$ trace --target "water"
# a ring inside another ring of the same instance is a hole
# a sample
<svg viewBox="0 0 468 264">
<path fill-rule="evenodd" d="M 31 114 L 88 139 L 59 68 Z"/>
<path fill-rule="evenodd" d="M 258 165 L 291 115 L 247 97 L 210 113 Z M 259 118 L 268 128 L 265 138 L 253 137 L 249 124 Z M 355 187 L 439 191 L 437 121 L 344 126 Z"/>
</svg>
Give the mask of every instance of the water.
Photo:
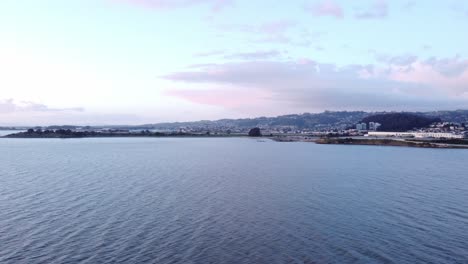
<svg viewBox="0 0 468 264">
<path fill-rule="evenodd" d="M 394 147 L 319 145 L 308 143 L 282 143 L 241 138 L 195 139 L 114 138 L 110 139 L 0 139 L 0 263 L 248 263 L 468 263 L 468 154 L 466 150 L 425 149 Z"/>
</svg>

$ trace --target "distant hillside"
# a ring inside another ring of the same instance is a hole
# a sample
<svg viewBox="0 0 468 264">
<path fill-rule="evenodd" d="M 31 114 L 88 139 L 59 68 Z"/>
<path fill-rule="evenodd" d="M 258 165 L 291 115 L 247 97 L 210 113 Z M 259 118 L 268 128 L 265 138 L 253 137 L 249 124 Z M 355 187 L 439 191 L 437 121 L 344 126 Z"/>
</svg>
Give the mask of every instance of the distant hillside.
<svg viewBox="0 0 468 264">
<path fill-rule="evenodd" d="M 225 119 L 214 121 L 181 122 L 177 123 L 166 123 L 145 125 L 144 127 L 148 128 L 173 130 L 185 127 L 213 130 L 224 128 L 247 130 L 254 127 L 259 127 L 263 129 L 298 130 L 302 129 L 319 130 L 342 129 L 353 127 L 355 124 L 368 117 L 375 116 L 380 119 L 366 119 L 366 122 L 376 122 L 383 123 L 383 119 L 378 116 L 389 115 L 384 121 L 390 125 L 382 127 L 382 129 L 391 129 L 388 131 L 394 131 L 402 129 L 407 130 L 414 128 L 423 127 L 439 119 L 446 122 L 468 123 L 468 110 L 458 110 L 454 111 L 413 112 L 404 113 L 388 112 L 338 111 L 340 112 L 327 111 L 320 113 L 310 113 L 286 115 L 275 117 L 264 117 L 241 119 Z M 399 126 L 396 124 L 402 122 Z"/>
<path fill-rule="evenodd" d="M 417 113 L 418 114 L 424 115 L 430 117 L 437 117 L 441 119 L 442 121 L 447 122 L 464 123 L 468 123 L 468 110 L 457 110 L 453 111 L 435 111 L 431 112 Z"/>
<path fill-rule="evenodd" d="M 406 131 L 414 129 L 422 128 L 430 126 L 433 122 L 441 122 L 441 119 L 437 117 L 430 117 L 412 113 L 387 113 L 383 114 L 379 114 L 368 116 L 361 121 L 365 123 L 373 122 L 377 122 L 381 124 L 380 131 Z"/>
<path fill-rule="evenodd" d="M 211 129 L 227 128 L 238 129 L 249 129 L 254 127 L 258 127 L 263 129 L 267 128 L 288 130 L 303 129 L 325 130 L 338 128 L 339 129 L 343 129 L 358 122 L 370 114 L 359 110 L 350 112 L 346 111 L 336 112 L 326 111 L 326 112 L 314 114 L 309 113 L 286 115 L 275 117 L 263 117 L 243 119 L 225 119 L 213 121 L 182 122 L 174 123 L 165 123 L 146 125 L 143 126 L 158 129 L 164 129 L 171 130 L 185 127 Z"/>
<path fill-rule="evenodd" d="M 327 131 L 336 129 L 339 130 L 353 127 L 359 122 L 368 117 L 388 114 L 395 115 L 401 114 L 405 115 L 410 114 L 418 116 L 415 120 L 416 128 L 429 122 L 419 118 L 424 117 L 431 119 L 438 118 L 445 122 L 468 123 L 468 110 L 457 110 L 455 111 L 414 112 L 412 113 L 378 112 L 348 111 L 326 111 L 322 113 L 313 113 L 295 114 L 272 117 L 244 118 L 245 119 L 224 119 L 212 121 L 179 122 L 169 123 L 148 124 L 136 126 L 98 126 L 93 128 L 134 129 L 149 129 L 175 131 L 186 129 L 193 131 L 226 131 L 230 130 L 234 132 L 239 131 L 247 132 L 254 127 L 258 127 L 263 130 L 268 129 L 293 132 L 299 130 Z M 399 127 L 391 126 L 391 130 L 405 129 L 411 126 L 410 130 L 415 125 L 410 125 L 412 119 L 408 117 L 400 120 L 406 122 L 406 125 Z M 71 127 L 54 126 L 46 129 L 67 128 Z M 374 119 L 367 119 L 370 121 L 378 121 Z"/>
</svg>

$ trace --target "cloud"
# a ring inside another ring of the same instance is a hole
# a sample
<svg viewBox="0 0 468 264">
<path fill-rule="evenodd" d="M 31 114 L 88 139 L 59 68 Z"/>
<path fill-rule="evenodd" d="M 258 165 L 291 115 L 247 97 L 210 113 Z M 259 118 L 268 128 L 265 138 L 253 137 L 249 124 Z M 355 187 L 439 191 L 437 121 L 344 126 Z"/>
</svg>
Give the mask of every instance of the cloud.
<svg viewBox="0 0 468 264">
<path fill-rule="evenodd" d="M 288 20 L 274 20 L 276 21 L 271 21 L 258 25 L 237 24 L 231 25 L 221 25 L 217 27 L 221 32 L 234 31 L 246 33 L 254 37 L 254 42 L 264 42 L 287 43 L 291 43 L 292 41 L 290 37 L 288 37 L 288 32 L 297 25 L 296 22 Z"/>
<path fill-rule="evenodd" d="M 225 107 L 238 109 L 250 106 L 256 104 L 260 101 L 269 96 L 267 92 L 256 90 L 258 91 L 254 91 L 244 90 L 224 88 L 225 89 L 202 89 L 198 90 L 180 89 L 175 89 L 169 90 L 165 93 L 166 95 L 181 98 L 190 101 L 194 103 L 208 105 L 214 105 L 216 106 L 221 105 Z"/>
<path fill-rule="evenodd" d="M 233 4 L 234 0 L 113 0 L 115 1 L 128 3 L 148 8 L 157 9 L 172 9 L 189 7 L 194 5 L 205 4 L 211 6 L 212 12 L 218 12 L 222 10 L 226 7 Z"/>
<path fill-rule="evenodd" d="M 432 48 L 432 46 L 427 44 L 424 44 L 422 47 L 423 50 L 428 51 L 426 50 L 431 50 Z"/>
<path fill-rule="evenodd" d="M 273 50 L 269 51 L 259 51 L 251 52 L 237 53 L 224 56 L 225 59 L 231 59 L 252 60 L 261 60 L 279 57 L 282 53 L 276 50 Z"/>
<path fill-rule="evenodd" d="M 240 102 L 246 102 L 241 106 L 249 105 L 251 109 L 255 107 L 265 107 L 278 108 L 284 111 L 318 111 L 326 109 L 337 110 L 353 109 L 374 110 L 428 110 L 436 108 L 463 108 L 468 102 L 468 71 L 465 66 L 465 62 L 459 59 L 445 60 L 422 61 L 411 59 L 400 61 L 401 58 L 396 57 L 388 60 L 388 65 L 384 67 L 372 65 L 351 65 L 340 67 L 333 64 L 320 63 L 304 59 L 297 61 L 255 61 L 214 64 L 187 71 L 182 71 L 163 76 L 166 79 L 195 86 L 203 86 L 205 89 L 192 89 L 188 88 L 168 92 L 173 96 L 196 103 L 214 105 L 229 108 L 240 108 Z M 457 71 L 458 75 L 446 75 Z"/>
<path fill-rule="evenodd" d="M 411 11 L 415 8 L 417 3 L 415 2 L 417 1 L 408 1 L 403 5 L 402 9 L 405 11 Z"/>
<path fill-rule="evenodd" d="M 381 62 L 392 65 L 405 66 L 410 65 L 415 62 L 418 58 L 417 56 L 408 54 L 406 55 L 392 56 L 384 54 L 378 54 L 380 55 L 376 55 L 376 59 Z"/>
<path fill-rule="evenodd" d="M 226 59 L 254 60 L 274 58 L 278 57 L 283 53 L 281 52 L 276 50 L 262 51 L 244 52 L 234 53 L 228 54 L 228 51 L 217 50 L 215 51 L 202 52 L 194 54 L 194 57 L 211 57 L 224 55 L 223 58 Z M 192 65 L 189 67 L 193 68 L 199 66 L 206 66 L 206 64 L 195 64 L 197 65 Z"/>
<path fill-rule="evenodd" d="M 15 102 L 13 99 L 5 99 L 0 101 L 0 114 L 8 114 L 18 112 L 84 112 L 84 108 L 51 108 L 46 105 L 28 101 Z"/>
<path fill-rule="evenodd" d="M 318 16 L 329 16 L 337 18 L 342 18 L 344 17 L 344 13 L 342 7 L 330 0 L 326 0 L 315 4 L 309 5 L 308 4 L 305 8 L 306 10 L 311 12 L 313 15 Z"/>
<path fill-rule="evenodd" d="M 392 67 L 388 74 L 391 79 L 396 81 L 421 85 L 424 85 L 435 88 L 440 91 L 444 91 L 450 95 L 462 98 L 468 98 L 468 60 L 464 60 L 457 57 L 441 59 L 433 58 L 423 61 L 417 61 L 413 63 L 408 67 Z"/>
<path fill-rule="evenodd" d="M 323 51 L 326 49 L 322 46 L 316 46 L 315 49 L 317 51 Z"/>
<path fill-rule="evenodd" d="M 91 112 L 79 107 L 71 108 L 57 108 L 38 103 L 26 101 L 17 101 L 13 99 L 0 99 L 0 126 L 21 126 L 44 125 L 62 125 L 66 124 L 75 125 L 87 125 L 126 124 L 140 124 L 155 120 L 148 118 L 144 118 L 138 115 L 125 113 L 101 113 Z"/>
<path fill-rule="evenodd" d="M 296 25 L 296 23 L 292 21 L 286 20 L 279 20 L 277 21 L 273 21 L 260 25 L 259 29 L 257 30 L 259 31 L 266 34 L 273 35 L 279 34 L 283 34 L 288 30 Z"/>
<path fill-rule="evenodd" d="M 317 39 L 325 34 L 324 32 L 311 32 L 304 28 L 299 28 L 297 22 L 290 20 L 275 20 L 256 25 L 246 24 L 231 24 L 217 25 L 216 28 L 222 34 L 228 32 L 237 32 L 244 33 L 249 41 L 256 43 L 267 43 L 286 44 L 294 46 L 310 46 L 312 42 L 317 40 Z"/>
<path fill-rule="evenodd" d="M 454 1 L 450 4 L 450 8 L 454 14 L 458 16 L 459 17 L 467 18 L 468 16 L 468 11 L 466 3 L 466 1 L 458 0 L 460 1 Z"/>
<path fill-rule="evenodd" d="M 361 19 L 380 19 L 384 18 L 388 16 L 388 5 L 386 1 L 387 0 L 376 0 L 374 4 L 367 10 L 360 12 L 356 14 L 356 18 Z"/>
<path fill-rule="evenodd" d="M 449 58 L 439 59 L 434 57 L 427 60 L 426 60 L 425 64 L 427 64 L 431 66 L 435 71 L 448 77 L 455 76 L 459 76 L 464 73 L 465 73 L 468 68 L 468 60 L 463 60 L 459 57 L 461 56 L 456 56 L 453 58 Z"/>
<path fill-rule="evenodd" d="M 226 53 L 226 51 L 222 50 L 212 50 L 214 51 L 209 51 L 201 52 L 194 54 L 194 57 L 210 57 L 215 56 L 222 55 Z"/>
</svg>

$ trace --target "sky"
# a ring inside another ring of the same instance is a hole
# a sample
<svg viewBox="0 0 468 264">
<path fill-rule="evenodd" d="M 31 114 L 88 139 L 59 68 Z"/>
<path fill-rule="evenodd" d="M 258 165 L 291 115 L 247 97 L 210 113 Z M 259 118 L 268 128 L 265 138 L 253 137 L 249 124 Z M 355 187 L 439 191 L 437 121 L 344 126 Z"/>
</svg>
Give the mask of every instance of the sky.
<svg viewBox="0 0 468 264">
<path fill-rule="evenodd" d="M 143 124 L 160 122 L 272 116 L 295 113 L 349 110 L 380 111 L 420 111 L 468 109 L 468 1 L 460 0 L 391 0 L 297 0 L 284 1 L 250 0 L 1 0 L 0 5 L 0 125 L 41 125 L 64 124 L 93 125 L 102 124 Z"/>
</svg>

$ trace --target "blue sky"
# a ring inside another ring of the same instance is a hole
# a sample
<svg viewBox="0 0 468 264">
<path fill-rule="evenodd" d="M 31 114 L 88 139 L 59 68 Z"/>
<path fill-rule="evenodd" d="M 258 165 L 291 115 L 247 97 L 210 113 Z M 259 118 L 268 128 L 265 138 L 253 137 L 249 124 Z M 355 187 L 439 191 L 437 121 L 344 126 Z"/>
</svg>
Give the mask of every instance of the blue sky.
<svg viewBox="0 0 468 264">
<path fill-rule="evenodd" d="M 459 0 L 444 1 L 372 0 L 341 1 L 337 0 L 296 1 L 196 0 L 86 0 L 74 1 L 52 0 L 2 0 L 0 6 L 0 125 L 33 124 L 133 124 L 190 120 L 246 117 L 332 110 L 432 110 L 468 108 L 468 2 Z"/>
</svg>

